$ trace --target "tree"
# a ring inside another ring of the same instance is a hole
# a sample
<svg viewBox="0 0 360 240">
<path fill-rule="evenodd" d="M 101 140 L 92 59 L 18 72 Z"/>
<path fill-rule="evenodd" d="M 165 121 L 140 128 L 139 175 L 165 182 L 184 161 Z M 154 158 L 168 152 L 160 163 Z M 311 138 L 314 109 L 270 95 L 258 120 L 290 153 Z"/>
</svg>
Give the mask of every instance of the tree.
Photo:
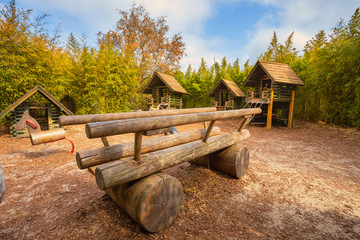
<svg viewBox="0 0 360 240">
<path fill-rule="evenodd" d="M 154 71 L 159 71 L 172 73 L 179 69 L 179 63 L 184 54 L 185 46 L 180 33 L 176 34 L 169 39 L 168 35 L 169 28 L 166 24 L 166 20 L 162 16 L 154 20 L 142 5 L 137 6 L 134 4 L 129 11 L 119 10 L 120 18 L 116 25 L 115 29 L 104 34 L 99 32 L 98 44 L 106 43 L 110 43 L 120 50 L 128 56 L 134 56 L 139 70 L 139 83 L 142 84 L 147 78 L 151 76 Z"/>
</svg>

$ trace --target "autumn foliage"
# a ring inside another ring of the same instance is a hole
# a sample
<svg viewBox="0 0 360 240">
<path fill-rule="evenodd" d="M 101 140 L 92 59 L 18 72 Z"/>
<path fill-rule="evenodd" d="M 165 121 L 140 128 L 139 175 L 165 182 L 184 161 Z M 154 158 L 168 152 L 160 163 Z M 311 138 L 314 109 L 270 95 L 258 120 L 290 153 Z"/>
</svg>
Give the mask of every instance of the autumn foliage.
<svg viewBox="0 0 360 240">
<path fill-rule="evenodd" d="M 97 103 L 98 113 L 127 111 L 142 108 L 144 103 L 144 97 L 138 92 L 154 71 L 159 71 L 171 74 L 182 84 L 189 94 L 184 97 L 186 107 L 198 107 L 209 106 L 210 100 L 206 95 L 220 78 L 232 80 L 246 92 L 242 84 L 251 70 L 248 60 L 242 67 L 238 60 L 231 63 L 224 57 L 221 61 L 208 65 L 203 58 L 198 69 L 189 66 L 185 72 L 180 72 L 180 61 L 185 53 L 185 44 L 180 33 L 169 37 L 169 28 L 164 17 L 154 19 L 143 6 L 134 5 L 127 11 L 119 10 L 119 19 L 113 29 L 105 33 L 99 32 L 97 48 L 89 47 L 85 36 L 78 40 L 72 33 L 68 36 L 66 44 L 59 44 L 60 34 L 57 27 L 49 34 L 49 28 L 46 24 L 46 15 L 34 18 L 31 10 L 20 9 L 15 5 L 15 0 L 11 0 L 0 9 L 0 110 L 4 109 L 34 86 L 38 84 L 42 85 L 58 99 L 74 103 L 76 114 L 87 114 L 94 113 L 93 103 Z M 306 84 L 298 88 L 295 107 L 296 117 L 314 121 L 319 121 L 346 126 L 360 127 L 360 13 L 358 8 L 348 22 L 340 21 L 330 34 L 321 31 L 308 41 L 302 53 L 293 47 L 293 32 L 283 44 L 279 42 L 275 31 L 268 48 L 260 55 L 259 59 L 288 63 Z"/>
</svg>

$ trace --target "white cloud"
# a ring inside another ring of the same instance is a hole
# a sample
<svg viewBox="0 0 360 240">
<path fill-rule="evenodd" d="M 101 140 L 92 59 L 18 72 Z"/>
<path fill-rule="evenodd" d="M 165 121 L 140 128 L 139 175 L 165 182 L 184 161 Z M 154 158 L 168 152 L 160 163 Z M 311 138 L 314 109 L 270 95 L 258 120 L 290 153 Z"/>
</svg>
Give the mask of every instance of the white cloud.
<svg viewBox="0 0 360 240">
<path fill-rule="evenodd" d="M 301 52 L 307 41 L 311 39 L 315 34 L 321 30 L 324 30 L 330 34 L 332 28 L 336 26 L 340 18 L 349 18 L 359 5 L 358 0 L 345 0 L 341 1 L 335 0 L 304 0 L 300 1 L 296 0 L 250 0 L 253 2 L 266 6 L 276 7 L 277 10 L 264 16 L 258 21 L 254 30 L 248 33 L 248 43 L 246 47 L 247 54 L 250 56 L 251 61 L 254 61 L 258 57 L 260 53 L 264 52 L 267 48 L 273 35 L 273 31 L 276 31 L 279 41 L 284 42 L 291 33 L 293 31 L 295 31 L 294 38 L 294 46 Z"/>
</svg>

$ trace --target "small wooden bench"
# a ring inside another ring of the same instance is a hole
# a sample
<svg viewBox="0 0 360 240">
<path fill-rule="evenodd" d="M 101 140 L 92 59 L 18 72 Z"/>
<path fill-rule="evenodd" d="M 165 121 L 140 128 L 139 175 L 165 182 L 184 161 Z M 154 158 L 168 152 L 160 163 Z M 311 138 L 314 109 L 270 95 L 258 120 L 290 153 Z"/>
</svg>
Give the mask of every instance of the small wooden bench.
<svg viewBox="0 0 360 240">
<path fill-rule="evenodd" d="M 172 115 L 171 111 L 162 111 L 164 115 L 126 119 L 118 120 L 90 122 L 86 124 L 85 131 L 88 138 L 101 138 L 113 135 L 129 133 L 135 133 L 134 142 L 120 144 L 81 151 L 76 154 L 77 165 L 81 169 L 88 168 L 95 176 L 98 187 L 103 190 L 133 219 L 145 230 L 151 232 L 157 232 L 171 225 L 175 220 L 183 200 L 183 191 L 181 183 L 175 178 L 159 171 L 189 161 L 194 163 L 206 165 L 239 178 L 245 174 L 249 160 L 248 149 L 239 142 L 250 137 L 250 133 L 244 128 L 248 121 L 247 116 L 260 113 L 261 109 L 249 109 L 233 110 L 222 112 L 206 111 L 189 113 L 181 114 L 183 112 L 178 110 L 176 115 Z M 206 121 L 210 121 L 208 128 L 201 129 L 170 135 L 152 138 L 142 141 L 142 132 Z M 220 135 L 220 130 L 214 126 L 215 121 L 224 119 L 242 117 L 242 123 L 237 131 Z M 70 116 L 75 122 L 77 116 Z"/>
</svg>

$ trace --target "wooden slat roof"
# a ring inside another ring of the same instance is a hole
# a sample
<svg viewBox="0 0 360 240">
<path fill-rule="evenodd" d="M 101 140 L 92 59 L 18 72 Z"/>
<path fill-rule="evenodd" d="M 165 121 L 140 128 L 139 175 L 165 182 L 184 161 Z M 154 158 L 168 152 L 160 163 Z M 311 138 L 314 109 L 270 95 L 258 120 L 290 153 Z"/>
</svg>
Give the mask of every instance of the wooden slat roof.
<svg viewBox="0 0 360 240">
<path fill-rule="evenodd" d="M 146 90 L 153 82 L 158 80 L 159 79 L 163 82 L 164 82 L 166 86 L 170 88 L 173 92 L 177 92 L 187 94 L 187 92 L 173 76 L 166 74 L 158 72 L 155 72 L 152 77 L 148 82 L 145 87 L 144 87 L 142 92 L 145 92 Z"/>
<path fill-rule="evenodd" d="M 2 118 L 18 106 L 25 101 L 30 97 L 37 92 L 38 92 L 44 96 L 47 100 L 53 103 L 57 106 L 68 115 L 75 115 L 48 92 L 42 87 L 40 85 L 36 85 L 35 87 L 26 93 L 12 104 L 7 108 L 3 110 L 0 114 L 0 119 Z"/>
<path fill-rule="evenodd" d="M 224 79 L 220 79 L 217 83 L 212 89 L 209 93 L 208 96 L 212 95 L 217 89 L 221 84 L 222 83 L 227 87 L 232 94 L 237 97 L 246 97 L 242 90 L 237 86 L 235 82 L 228 80 Z"/>
<path fill-rule="evenodd" d="M 266 74 L 273 82 L 295 85 L 304 85 L 304 83 L 290 67 L 289 65 L 282 63 L 274 62 L 259 60 L 255 65 L 250 73 L 244 83 L 244 86 L 253 86 L 254 82 L 258 81 L 261 75 Z"/>
</svg>

